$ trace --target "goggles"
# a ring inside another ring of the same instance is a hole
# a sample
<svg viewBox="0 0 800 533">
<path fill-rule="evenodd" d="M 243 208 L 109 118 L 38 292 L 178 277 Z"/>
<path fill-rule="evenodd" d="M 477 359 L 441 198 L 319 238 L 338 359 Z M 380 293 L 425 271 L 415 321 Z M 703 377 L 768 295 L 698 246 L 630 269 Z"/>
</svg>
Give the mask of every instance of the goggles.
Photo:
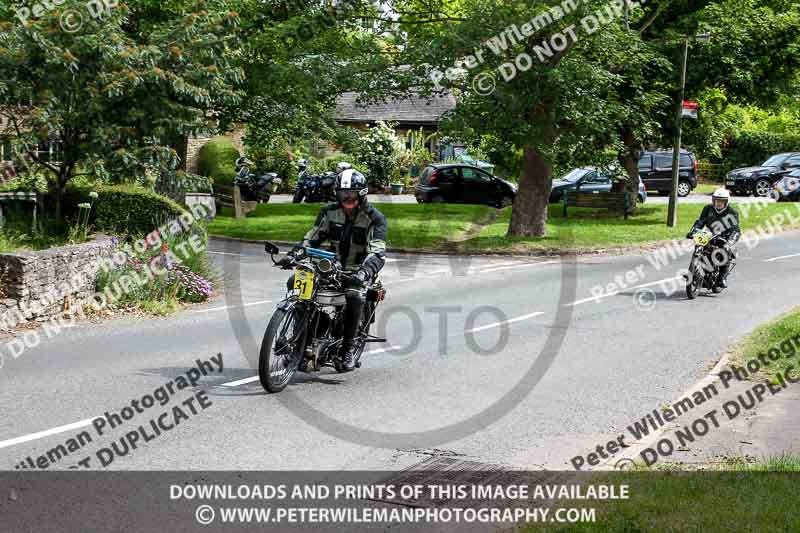
<svg viewBox="0 0 800 533">
<path fill-rule="evenodd" d="M 352 190 L 341 190 L 337 192 L 337 200 L 343 204 L 356 202 L 357 203 L 359 199 L 358 191 Z"/>
</svg>

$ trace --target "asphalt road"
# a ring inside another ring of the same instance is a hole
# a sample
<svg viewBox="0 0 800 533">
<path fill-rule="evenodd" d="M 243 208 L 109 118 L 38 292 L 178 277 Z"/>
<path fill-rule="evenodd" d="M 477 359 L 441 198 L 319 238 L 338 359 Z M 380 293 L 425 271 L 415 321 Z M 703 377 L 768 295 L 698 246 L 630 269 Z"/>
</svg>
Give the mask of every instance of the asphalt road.
<svg viewBox="0 0 800 533">
<path fill-rule="evenodd" d="M 750 250 L 742 248 L 730 291 L 687 301 L 682 286 L 671 296 L 663 288 L 688 262 L 687 254 L 657 271 L 643 255 L 585 257 L 577 261 L 485 256 L 458 260 L 445 256 L 392 255 L 382 274 L 390 294 L 378 313 L 390 343 L 371 347 L 359 371 L 341 376 L 331 371 L 299 377 L 281 395 L 266 395 L 250 366 L 268 318 L 282 296 L 286 273 L 270 267 L 258 246 L 213 241 L 210 253 L 224 271 L 227 296 L 165 319 L 125 319 L 77 324 L 13 359 L 3 347 L 4 366 L 0 371 L 0 468 L 12 469 L 30 455 L 33 460 L 87 429 L 93 441 L 57 461 L 51 468 L 66 468 L 89 456 L 97 467 L 95 452 L 187 398 L 192 391 L 182 389 L 166 407 L 153 407 L 100 437 L 90 425 L 92 418 L 121 409 L 187 371 L 197 360 L 223 353 L 224 371 L 202 378 L 195 391 L 204 389 L 212 405 L 113 462 L 108 469 L 400 469 L 436 455 L 527 468 L 569 468 L 569 460 L 622 433 L 627 425 L 679 397 L 708 370 L 726 348 L 757 325 L 797 305 L 800 250 L 797 233 L 783 233 Z"/>
</svg>

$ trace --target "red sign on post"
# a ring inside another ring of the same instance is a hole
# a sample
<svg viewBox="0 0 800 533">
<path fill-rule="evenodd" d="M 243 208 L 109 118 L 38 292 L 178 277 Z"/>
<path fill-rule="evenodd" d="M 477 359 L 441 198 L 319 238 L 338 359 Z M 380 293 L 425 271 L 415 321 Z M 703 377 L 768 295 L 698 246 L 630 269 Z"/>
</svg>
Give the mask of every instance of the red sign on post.
<svg viewBox="0 0 800 533">
<path fill-rule="evenodd" d="M 698 118 L 698 110 L 699 106 L 698 102 L 694 101 L 683 100 L 682 105 L 682 116 L 685 118 L 691 118 L 695 119 Z"/>
</svg>

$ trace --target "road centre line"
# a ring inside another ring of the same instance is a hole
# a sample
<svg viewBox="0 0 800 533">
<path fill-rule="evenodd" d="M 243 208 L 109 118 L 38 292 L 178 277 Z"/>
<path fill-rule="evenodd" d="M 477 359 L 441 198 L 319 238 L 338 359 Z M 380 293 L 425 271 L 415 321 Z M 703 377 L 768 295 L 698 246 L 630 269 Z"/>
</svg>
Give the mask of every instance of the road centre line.
<svg viewBox="0 0 800 533">
<path fill-rule="evenodd" d="M 476 332 L 494 328 L 504 325 L 508 325 L 514 323 L 531 318 L 539 316 L 544 314 L 544 312 L 535 312 L 513 318 L 507 320 L 486 325 L 470 329 L 465 332 L 468 333 L 474 333 Z"/>
<path fill-rule="evenodd" d="M 615 292 L 607 293 L 578 300 L 569 304 L 564 304 L 567 306 L 575 306 L 594 301 L 596 302 L 602 299 L 620 294 L 620 290 Z M 626 290 L 635 290 L 651 286 L 678 279 L 683 279 L 683 276 L 675 276 L 663 279 L 631 287 L 626 288 Z"/>
<path fill-rule="evenodd" d="M 239 305 L 224 306 L 206 309 L 192 310 L 193 313 L 204 313 L 225 310 L 232 308 L 244 307 L 248 307 L 258 305 L 262 305 L 268 303 L 272 303 L 272 300 L 264 300 L 262 301 L 253 302 Z"/>
<path fill-rule="evenodd" d="M 762 262 L 772 262 L 777 261 L 783 259 L 793 258 L 796 257 L 800 257 L 800 253 L 795 253 L 797 254 L 794 254 L 779 256 L 767 259 Z"/>
<path fill-rule="evenodd" d="M 69 424 L 53 428 L 6 440 L 0 442 L 0 449 L 36 440 L 61 433 L 86 427 L 91 425 L 94 418 L 90 418 Z"/>
</svg>

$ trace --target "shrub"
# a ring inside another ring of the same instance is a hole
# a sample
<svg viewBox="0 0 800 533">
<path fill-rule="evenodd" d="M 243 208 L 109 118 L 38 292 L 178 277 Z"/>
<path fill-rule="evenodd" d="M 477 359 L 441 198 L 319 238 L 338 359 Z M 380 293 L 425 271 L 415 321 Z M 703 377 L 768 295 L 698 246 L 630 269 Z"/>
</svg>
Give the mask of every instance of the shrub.
<svg viewBox="0 0 800 533">
<path fill-rule="evenodd" d="M 295 162 L 303 157 L 296 157 L 293 151 L 285 140 L 279 138 L 271 140 L 268 145 L 252 145 L 247 147 L 247 155 L 255 164 L 256 169 L 251 169 L 258 172 L 274 172 L 282 179 L 281 190 L 286 191 L 293 190 L 295 186 L 298 172 Z"/>
<path fill-rule="evenodd" d="M 762 131 L 741 131 L 730 139 L 722 151 L 723 162 L 726 167 L 735 168 L 756 165 L 766 160 L 769 156 L 782 152 L 800 150 L 800 136 L 790 133 L 777 133 Z"/>
<path fill-rule="evenodd" d="M 357 170 L 366 176 L 367 174 L 367 168 L 362 164 L 357 162 L 355 156 L 345 153 L 336 153 L 312 162 L 312 171 L 317 172 L 335 171 L 338 163 L 342 162 L 346 162 L 350 164 Z"/>
<path fill-rule="evenodd" d="M 183 207 L 168 198 L 134 185 L 116 185 L 96 187 L 98 197 L 91 202 L 93 206 L 90 220 L 96 230 L 110 233 L 143 234 L 149 233 L 161 225 L 167 220 L 174 218 L 185 212 Z M 76 217 L 79 210 L 77 205 L 90 201 L 90 189 L 75 189 L 69 189 L 64 198 L 64 214 L 68 217 Z"/>
<path fill-rule="evenodd" d="M 403 148 L 395 134 L 393 128 L 380 120 L 375 127 L 370 128 L 362 137 L 356 152 L 357 160 L 366 167 L 368 180 L 372 186 L 383 186 L 387 185 L 395 165 L 396 153 Z"/>
<path fill-rule="evenodd" d="M 210 177 L 216 184 L 227 185 L 232 185 L 236 176 L 235 163 L 240 154 L 233 141 L 225 137 L 220 136 L 210 139 L 200 150 L 198 164 L 198 173 L 202 175 Z"/>
</svg>

